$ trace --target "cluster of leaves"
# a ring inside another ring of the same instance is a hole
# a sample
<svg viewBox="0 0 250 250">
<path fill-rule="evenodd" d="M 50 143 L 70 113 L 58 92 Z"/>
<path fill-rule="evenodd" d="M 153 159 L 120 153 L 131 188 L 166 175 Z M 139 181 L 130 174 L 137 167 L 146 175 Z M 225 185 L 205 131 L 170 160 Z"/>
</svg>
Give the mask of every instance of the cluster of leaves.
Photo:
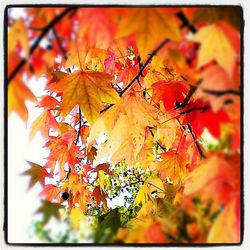
<svg viewBox="0 0 250 250">
<path fill-rule="evenodd" d="M 178 7 L 174 8 L 108 8 L 28 8 L 24 10 L 28 18 L 15 20 L 9 8 L 8 23 L 8 112 L 17 112 L 26 123 L 28 119 L 27 101 L 33 102 L 42 112 L 31 125 L 30 140 L 40 131 L 45 141 L 44 147 L 50 152 L 43 167 L 29 161 L 30 167 L 25 173 L 31 177 L 30 188 L 38 182 L 43 186 L 40 195 L 44 200 L 40 210 L 44 215 L 44 225 L 52 216 L 59 217 L 58 209 L 67 209 L 72 230 L 79 230 L 79 224 L 93 217 L 94 242 L 147 243 L 221 243 L 240 242 L 240 60 L 240 27 L 241 11 L 239 7 L 207 8 Z M 43 95 L 36 97 L 25 83 L 34 76 L 47 78 L 47 83 Z M 206 130 L 218 141 L 216 146 L 205 146 L 203 135 Z M 115 199 L 120 201 L 120 206 L 111 208 Z M 39 42 L 46 37 L 47 46 Z"/>
</svg>

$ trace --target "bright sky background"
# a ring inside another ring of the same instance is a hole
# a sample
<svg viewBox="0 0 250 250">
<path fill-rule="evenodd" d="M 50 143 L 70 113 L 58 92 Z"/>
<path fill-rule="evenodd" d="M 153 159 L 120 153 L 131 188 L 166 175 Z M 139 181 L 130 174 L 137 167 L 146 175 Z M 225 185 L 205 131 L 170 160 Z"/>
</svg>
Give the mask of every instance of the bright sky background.
<svg viewBox="0 0 250 250">
<path fill-rule="evenodd" d="M 37 195 L 41 192 L 41 187 L 37 185 L 29 191 L 27 190 L 28 186 L 29 178 L 28 176 L 20 176 L 20 174 L 29 168 L 29 164 L 27 164 L 25 160 L 33 161 L 38 164 L 44 163 L 43 157 L 47 155 L 46 150 L 42 147 L 44 143 L 40 133 L 37 134 L 32 141 L 29 141 L 29 130 L 28 128 L 32 121 L 39 115 L 39 108 L 35 108 L 33 103 L 28 103 L 29 115 L 28 127 L 26 125 L 19 117 L 16 113 L 12 113 L 8 121 L 8 212 L 9 242 L 31 242 L 31 240 L 28 236 L 28 232 L 32 222 L 32 214 L 36 211 L 40 204 L 40 200 Z M 34 79 L 29 81 L 28 85 L 32 90 L 35 95 L 41 92 L 44 84 L 40 80 L 39 82 Z"/>
</svg>

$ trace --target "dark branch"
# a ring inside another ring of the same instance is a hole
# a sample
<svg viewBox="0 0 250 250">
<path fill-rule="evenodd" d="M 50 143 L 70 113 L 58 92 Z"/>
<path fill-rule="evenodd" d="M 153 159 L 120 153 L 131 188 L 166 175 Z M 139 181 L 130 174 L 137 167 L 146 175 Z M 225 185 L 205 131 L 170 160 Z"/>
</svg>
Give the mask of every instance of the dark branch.
<svg viewBox="0 0 250 250">
<path fill-rule="evenodd" d="M 196 33 L 197 32 L 197 28 L 189 22 L 189 21 L 186 17 L 184 13 L 181 11 L 176 14 L 176 15 L 182 22 L 182 23 L 180 27 L 181 30 L 183 28 L 186 27 L 193 33 Z"/>
<path fill-rule="evenodd" d="M 82 127 L 81 121 L 82 117 L 81 113 L 81 109 L 79 106 L 79 126 L 77 136 L 75 141 L 75 145 L 77 145 L 78 142 L 81 134 L 81 125 Z"/>
<path fill-rule="evenodd" d="M 184 111 L 180 112 L 181 115 L 193 112 L 194 111 L 198 111 L 199 109 L 202 113 L 203 112 L 211 108 L 210 107 L 210 106 L 205 106 L 201 107 L 194 107 Z"/>
<path fill-rule="evenodd" d="M 230 94 L 236 95 L 240 96 L 241 94 L 241 92 L 236 90 L 228 89 L 230 90 L 216 90 L 202 89 L 202 91 L 208 94 L 214 95 L 219 97 L 223 95 Z"/>
<path fill-rule="evenodd" d="M 166 40 L 163 40 L 157 48 L 152 51 L 150 55 L 146 61 L 142 66 L 139 72 L 129 84 L 125 87 L 121 93 L 121 97 L 133 84 L 141 75 L 143 71 L 150 62 L 155 55 L 156 55 L 158 51 L 162 49 L 170 40 L 168 39 L 164 39 Z"/>
<path fill-rule="evenodd" d="M 189 91 L 184 100 L 177 108 L 181 108 L 183 109 L 187 104 L 188 106 L 189 101 L 197 89 L 197 87 L 201 84 L 202 80 L 203 79 L 199 79 L 196 84 L 197 85 L 190 85 L 190 87 Z"/>
<path fill-rule="evenodd" d="M 189 130 L 189 132 L 190 132 L 194 142 L 195 143 L 201 157 L 202 158 L 206 158 L 206 157 L 202 150 L 200 145 L 197 141 L 193 133 L 192 128 L 190 124 L 187 124 L 187 126 Z"/>
<path fill-rule="evenodd" d="M 156 141 L 158 148 L 159 146 L 162 150 L 162 151 L 166 152 L 165 146 L 164 148 L 158 141 Z M 148 127 L 150 132 L 152 136 L 153 138 L 154 136 L 154 134 L 151 127 Z"/>
<path fill-rule="evenodd" d="M 61 38 L 59 36 L 54 26 L 52 29 L 54 35 L 59 48 L 65 60 L 67 60 L 66 50 L 64 48 L 62 44 Z"/>
<path fill-rule="evenodd" d="M 153 50 L 148 58 L 144 64 L 143 64 L 138 73 L 128 85 L 120 92 L 120 96 L 121 96 L 132 86 L 135 81 L 139 80 L 140 76 L 141 76 L 143 71 L 150 62 L 152 59 L 157 53 L 160 50 L 170 41 L 169 39 L 165 39 L 160 43 L 158 47 Z M 113 106 L 115 104 L 111 104 L 99 112 L 102 113 L 104 112 Z"/>
<path fill-rule="evenodd" d="M 30 49 L 30 55 L 32 55 L 40 43 L 43 38 L 44 38 L 51 28 L 55 26 L 61 19 L 73 10 L 75 9 L 71 7 L 72 8 L 68 8 L 63 11 L 57 16 L 46 26 L 44 28 L 39 36 Z M 16 76 L 20 69 L 26 64 L 27 60 L 24 58 L 23 58 L 16 67 L 11 73 L 7 80 L 7 83 L 10 83 L 12 79 Z"/>
</svg>

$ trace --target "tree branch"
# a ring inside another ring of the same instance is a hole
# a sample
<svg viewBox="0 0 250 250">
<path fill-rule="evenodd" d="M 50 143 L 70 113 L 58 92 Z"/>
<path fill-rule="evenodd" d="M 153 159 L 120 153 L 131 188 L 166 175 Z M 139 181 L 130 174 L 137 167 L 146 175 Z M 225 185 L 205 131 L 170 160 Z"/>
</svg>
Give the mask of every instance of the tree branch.
<svg viewBox="0 0 250 250">
<path fill-rule="evenodd" d="M 135 81 L 139 80 L 139 78 L 143 73 L 143 71 L 150 62 L 152 59 L 157 53 L 160 50 L 171 40 L 168 39 L 166 39 L 162 41 L 157 48 L 154 49 L 150 54 L 150 55 L 144 64 L 140 66 L 140 71 L 138 73 L 128 85 L 120 92 L 120 96 L 121 96 L 132 86 Z M 115 104 L 111 104 L 105 108 L 104 109 L 99 112 L 102 113 L 106 111 L 114 105 Z"/>
<path fill-rule="evenodd" d="M 239 91 L 230 89 L 226 90 L 216 90 L 202 89 L 203 92 L 209 94 L 214 95 L 219 97 L 223 95 L 230 94 L 236 95 L 240 96 L 241 94 L 241 92 Z"/>
<path fill-rule="evenodd" d="M 163 152 L 166 152 L 165 146 L 164 148 L 158 141 L 156 141 L 157 145 L 157 146 L 161 148 Z M 154 136 L 154 134 L 151 127 L 148 127 L 150 132 L 152 136 L 153 138 Z"/>
<path fill-rule="evenodd" d="M 30 49 L 30 55 L 32 55 L 40 43 L 41 41 L 49 31 L 49 30 L 57 24 L 60 20 L 74 9 L 75 8 L 72 7 L 68 8 L 63 11 L 50 22 L 47 26 L 45 26 L 41 33 Z M 21 68 L 25 65 L 27 61 L 26 58 L 23 58 L 16 67 L 11 73 L 7 80 L 8 85 L 9 84 L 17 74 Z"/>
<path fill-rule="evenodd" d="M 192 33 L 196 33 L 197 32 L 197 28 L 189 22 L 189 21 L 186 17 L 184 13 L 181 11 L 176 14 L 176 15 L 182 22 L 181 27 L 180 25 L 180 29 L 184 28 L 186 26 Z"/>
<path fill-rule="evenodd" d="M 190 113 L 194 111 L 199 110 L 202 112 L 203 112 L 209 109 L 211 107 L 207 105 L 208 106 L 198 107 L 194 107 L 184 111 L 180 112 L 179 114 L 183 115 L 184 114 Z"/>
<path fill-rule="evenodd" d="M 206 157 L 201 148 L 199 143 L 197 141 L 193 133 L 192 128 L 190 124 L 187 124 L 187 126 L 189 130 L 189 132 L 190 132 L 194 142 L 195 143 L 201 157 L 202 158 L 206 158 Z"/>
<path fill-rule="evenodd" d="M 66 62 L 67 58 L 66 51 L 62 45 L 61 39 L 58 35 L 57 31 L 56 30 L 54 26 L 52 29 L 52 30 L 56 40 L 59 48 Z"/>
<path fill-rule="evenodd" d="M 202 80 L 203 79 L 199 79 L 196 84 L 197 85 L 190 85 L 190 87 L 189 91 L 184 100 L 183 103 L 179 104 L 175 109 L 179 108 L 183 109 L 184 107 L 188 105 L 189 101 L 197 89 L 197 87 L 201 84 Z"/>
<path fill-rule="evenodd" d="M 170 40 L 168 39 L 166 39 L 162 41 L 157 48 L 154 49 L 150 54 L 150 55 L 146 61 L 142 66 L 139 72 L 134 78 L 123 90 L 120 95 L 122 96 L 133 84 L 138 78 L 142 75 L 143 71 L 150 62 L 155 55 L 156 55 L 158 51 L 162 49 Z"/>
<path fill-rule="evenodd" d="M 81 124 L 82 126 L 81 121 L 82 117 L 81 113 L 81 109 L 79 105 L 79 126 L 77 136 L 75 142 L 75 144 L 76 146 L 78 142 L 80 137 L 81 131 Z"/>
</svg>

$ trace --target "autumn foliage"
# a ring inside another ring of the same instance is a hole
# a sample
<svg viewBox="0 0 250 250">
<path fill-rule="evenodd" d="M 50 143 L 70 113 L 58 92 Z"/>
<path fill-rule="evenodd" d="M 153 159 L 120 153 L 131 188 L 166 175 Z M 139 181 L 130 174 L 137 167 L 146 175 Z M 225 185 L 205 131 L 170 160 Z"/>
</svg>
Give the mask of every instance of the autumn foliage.
<svg viewBox="0 0 250 250">
<path fill-rule="evenodd" d="M 44 226 L 52 216 L 60 220 L 60 209 L 67 211 L 72 230 L 84 230 L 79 226 L 92 218 L 93 241 L 97 243 L 239 243 L 241 239 L 241 163 L 240 159 L 241 95 L 241 9 L 237 7 L 113 8 L 109 7 L 33 8 L 24 9 L 27 18 L 15 18 L 8 9 L 8 115 L 15 111 L 26 124 L 29 118 L 27 101 L 42 112 L 30 125 L 30 141 L 40 132 L 44 140 L 44 146 L 48 151 L 45 166 L 28 161 L 30 168 L 23 174 L 30 176 L 29 188 L 40 182 L 42 203 L 39 212 L 44 214 Z M 41 78 L 46 79 L 46 85 L 41 95 L 36 96 L 27 85 L 27 81 L 35 81 Z M 120 206 L 111 209 L 112 200 L 121 198 Z M 207 137 L 213 137 L 214 143 L 208 141 Z"/>
</svg>

